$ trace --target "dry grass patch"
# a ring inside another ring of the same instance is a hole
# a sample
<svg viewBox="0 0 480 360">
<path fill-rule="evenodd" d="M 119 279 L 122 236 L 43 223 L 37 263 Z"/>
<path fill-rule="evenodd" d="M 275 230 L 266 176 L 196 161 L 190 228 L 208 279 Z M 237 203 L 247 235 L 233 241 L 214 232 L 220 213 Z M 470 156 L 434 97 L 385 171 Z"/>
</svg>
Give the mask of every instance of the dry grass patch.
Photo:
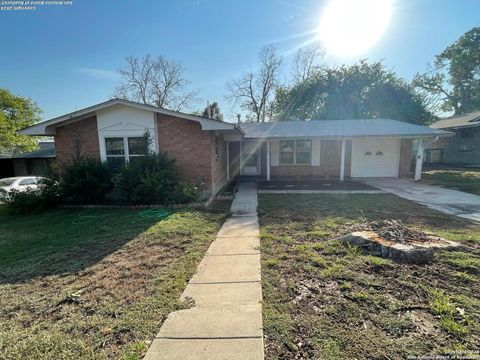
<svg viewBox="0 0 480 360">
<path fill-rule="evenodd" d="M 63 359 L 82 358 L 103 359 L 112 358 L 137 359 L 141 357 L 168 314 L 185 305 L 178 301 L 179 296 L 224 220 L 224 214 L 186 210 L 175 213 L 163 221 L 140 216 L 140 211 L 119 209 L 115 210 L 60 210 L 29 216 L 0 215 L 0 359 Z"/>
</svg>

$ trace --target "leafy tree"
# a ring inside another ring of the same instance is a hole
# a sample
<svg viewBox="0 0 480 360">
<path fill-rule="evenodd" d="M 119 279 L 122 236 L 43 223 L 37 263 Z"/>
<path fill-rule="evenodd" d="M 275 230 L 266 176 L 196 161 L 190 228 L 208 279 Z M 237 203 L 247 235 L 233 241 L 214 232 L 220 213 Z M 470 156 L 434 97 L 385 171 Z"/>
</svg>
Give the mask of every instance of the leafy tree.
<svg viewBox="0 0 480 360">
<path fill-rule="evenodd" d="M 130 57 L 126 59 L 127 65 L 119 71 L 122 79 L 120 84 L 116 89 L 115 96 L 167 109 L 178 111 L 187 106 L 195 100 L 196 92 L 185 91 L 188 83 L 184 75 L 185 69 L 181 63 L 173 60 L 169 60 L 161 56 L 154 57 L 150 55 L 147 55 L 142 58 Z"/>
<path fill-rule="evenodd" d="M 428 95 L 431 102 L 437 111 L 454 111 L 455 114 L 460 114 L 480 109 L 480 27 L 475 27 L 461 36 L 461 37 L 436 57 L 433 65 L 428 73 L 416 75 L 413 82 L 416 88 L 424 94 Z"/>
<path fill-rule="evenodd" d="M 6 89 L 0 89 L 0 151 L 30 151 L 35 149 L 37 145 L 36 139 L 30 136 L 18 134 L 17 131 L 25 127 L 33 125 L 41 120 L 40 116 L 41 112 L 40 108 L 30 99 L 14 95 Z"/>
<path fill-rule="evenodd" d="M 228 83 L 228 89 L 230 93 L 229 99 L 253 116 L 256 121 L 261 122 L 266 121 L 269 117 L 269 106 L 275 91 L 279 84 L 278 80 L 282 59 L 277 53 L 277 49 L 275 44 L 270 44 L 262 48 L 259 54 L 259 64 L 256 71 L 251 70 L 242 74 L 240 78 L 232 80 Z"/>
<path fill-rule="evenodd" d="M 351 66 L 343 66 L 331 68 L 321 67 L 305 81 L 300 82 L 290 87 L 283 87 L 277 90 L 274 108 L 277 120 L 299 120 L 344 119 L 379 118 L 389 118 L 414 123 L 427 124 L 435 118 L 426 108 L 422 97 L 414 92 L 413 88 L 392 71 L 386 69 L 382 63 L 378 62 L 370 64 L 364 60 Z"/>
<path fill-rule="evenodd" d="M 217 102 L 214 102 L 210 104 L 201 112 L 200 116 L 206 117 L 218 120 L 223 121 L 223 115 L 220 110 L 220 108 Z"/>
</svg>

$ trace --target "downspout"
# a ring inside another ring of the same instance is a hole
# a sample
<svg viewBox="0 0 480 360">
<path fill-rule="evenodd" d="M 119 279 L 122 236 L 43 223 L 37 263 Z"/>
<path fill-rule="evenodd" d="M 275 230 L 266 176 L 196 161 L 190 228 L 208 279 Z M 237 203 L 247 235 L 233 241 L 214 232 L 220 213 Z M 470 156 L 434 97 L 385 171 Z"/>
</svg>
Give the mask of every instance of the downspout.
<svg viewBox="0 0 480 360">
<path fill-rule="evenodd" d="M 422 169 L 424 158 L 424 152 L 426 148 L 430 145 L 437 141 L 438 141 L 439 137 L 437 136 L 431 140 L 427 142 L 422 138 L 419 138 L 418 141 L 416 159 L 415 169 L 414 180 L 418 182 L 421 178 Z"/>
</svg>

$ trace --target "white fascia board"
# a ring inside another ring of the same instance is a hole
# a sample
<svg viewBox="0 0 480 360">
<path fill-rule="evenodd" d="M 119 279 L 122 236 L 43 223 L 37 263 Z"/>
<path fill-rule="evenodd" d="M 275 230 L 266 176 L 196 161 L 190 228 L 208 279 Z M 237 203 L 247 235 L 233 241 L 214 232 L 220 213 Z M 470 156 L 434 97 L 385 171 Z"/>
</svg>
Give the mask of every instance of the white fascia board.
<svg viewBox="0 0 480 360">
<path fill-rule="evenodd" d="M 157 113 L 194 121 L 200 123 L 202 130 L 233 130 L 242 133 L 244 132 L 235 125 L 236 124 L 218 121 L 189 114 L 168 110 L 162 109 L 152 106 L 126 100 L 120 99 L 114 99 L 89 107 L 64 115 L 45 121 L 18 131 L 20 134 L 27 135 L 54 135 L 55 133 L 54 125 L 59 124 L 63 124 L 69 121 L 78 121 L 90 115 L 94 114 L 98 111 L 118 104 L 132 107 Z"/>
<path fill-rule="evenodd" d="M 260 140 L 266 140 L 264 141 L 273 140 L 281 140 L 304 139 L 320 139 L 339 140 L 343 139 L 364 138 L 397 138 L 410 139 L 425 138 L 446 137 L 450 137 L 456 134 L 452 132 L 443 132 L 445 133 L 409 134 L 375 135 L 350 135 L 342 136 L 338 135 L 310 136 L 291 136 L 287 137 L 283 136 L 275 136 L 259 137 L 245 136 L 245 140 L 249 141 Z"/>
</svg>

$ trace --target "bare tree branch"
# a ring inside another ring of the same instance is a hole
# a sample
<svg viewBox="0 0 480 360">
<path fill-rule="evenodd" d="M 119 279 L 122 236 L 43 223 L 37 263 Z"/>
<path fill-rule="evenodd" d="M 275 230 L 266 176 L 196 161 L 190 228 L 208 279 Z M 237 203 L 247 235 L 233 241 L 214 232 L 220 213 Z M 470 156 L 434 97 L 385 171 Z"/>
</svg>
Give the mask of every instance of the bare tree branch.
<svg viewBox="0 0 480 360">
<path fill-rule="evenodd" d="M 268 107 L 275 90 L 279 86 L 278 79 L 279 73 L 282 62 L 282 58 L 277 55 L 276 45 L 270 44 L 262 48 L 259 54 L 259 66 L 257 71 L 250 71 L 243 73 L 241 77 L 230 81 L 228 85 L 229 94 L 228 98 L 236 104 L 239 104 L 241 108 L 254 114 L 256 121 L 263 122 L 267 120 L 269 114 Z"/>
<path fill-rule="evenodd" d="M 169 60 L 161 56 L 155 58 L 150 55 L 147 55 L 142 58 L 130 57 L 126 59 L 127 65 L 118 71 L 122 78 L 120 85 L 115 89 L 115 96 L 159 107 L 178 111 L 187 106 L 195 100 L 196 93 L 185 91 L 188 83 L 184 76 L 185 69 L 181 63 L 173 60 Z"/>
<path fill-rule="evenodd" d="M 324 57 L 325 53 L 320 44 L 316 44 L 308 48 L 300 48 L 297 52 L 294 63 L 293 72 L 293 77 L 294 83 L 300 83 L 305 81 L 311 77 L 316 71 L 322 68 L 322 65 L 317 62 Z"/>
</svg>

